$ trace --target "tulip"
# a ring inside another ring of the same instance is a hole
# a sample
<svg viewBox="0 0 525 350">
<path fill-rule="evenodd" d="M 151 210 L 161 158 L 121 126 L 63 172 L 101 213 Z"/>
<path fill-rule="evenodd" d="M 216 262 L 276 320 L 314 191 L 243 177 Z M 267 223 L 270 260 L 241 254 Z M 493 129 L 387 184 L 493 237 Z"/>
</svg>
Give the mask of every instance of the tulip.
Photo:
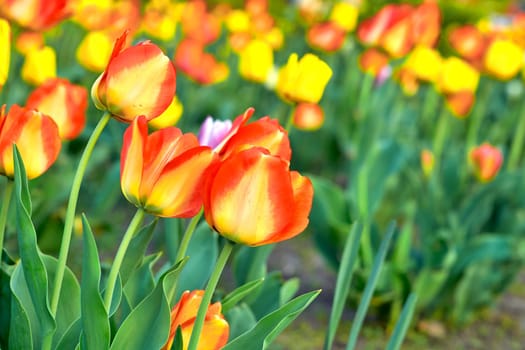
<svg viewBox="0 0 525 350">
<path fill-rule="evenodd" d="M 179 20 L 177 12 L 177 5 L 167 2 L 161 3 L 149 2 L 145 7 L 142 22 L 142 28 L 145 33 L 152 37 L 165 41 L 169 41 L 174 39 L 176 32 L 176 24 Z"/>
<path fill-rule="evenodd" d="M 503 155 L 499 149 L 487 143 L 483 143 L 483 144 L 473 149 L 469 153 L 469 159 L 473 167 L 476 176 L 480 182 L 488 182 L 494 179 L 498 173 L 503 163 Z"/>
<path fill-rule="evenodd" d="M 211 44 L 219 37 L 221 28 L 219 20 L 211 14 L 207 12 L 206 6 L 206 2 L 202 0 L 194 0 L 185 4 L 182 14 L 181 21 L 182 31 L 185 37 L 191 39 L 195 40 L 203 44 Z"/>
<path fill-rule="evenodd" d="M 174 307 L 171 312 L 170 334 L 167 342 L 161 350 L 167 350 L 171 349 L 177 328 L 181 327 L 183 345 L 183 349 L 186 350 L 189 342 L 198 310 L 203 298 L 204 290 L 195 290 L 193 291 L 185 291 L 178 302 Z M 201 334 L 199 340 L 198 350 L 218 350 L 225 346 L 228 340 L 229 334 L 229 326 L 221 312 L 221 303 L 217 302 L 208 306 Z"/>
<path fill-rule="evenodd" d="M 68 80 L 57 78 L 49 80 L 31 93 L 29 96 L 26 104 L 27 108 L 36 109 L 45 114 L 50 116 L 56 123 L 59 129 L 59 134 L 61 138 L 70 140 L 76 138 L 82 131 L 86 123 L 87 97 L 87 90 L 82 86 L 71 84 Z"/>
<path fill-rule="evenodd" d="M 421 4 L 415 8 L 412 14 L 412 27 L 413 43 L 421 45 L 431 47 L 436 44 L 440 34 L 441 26 L 441 13 L 438 4 L 432 1 L 428 1 Z"/>
<path fill-rule="evenodd" d="M 254 112 L 254 108 L 248 108 L 244 114 L 237 117 L 233 122 L 231 127 L 228 132 L 214 148 L 214 152 L 218 154 L 221 159 L 225 159 L 231 155 L 249 148 L 255 147 L 259 147 L 263 148 L 272 155 L 277 156 L 289 163 L 291 158 L 291 151 L 289 139 L 286 130 L 279 124 L 277 120 L 273 120 L 266 116 L 252 123 L 246 124 Z"/>
<path fill-rule="evenodd" d="M 424 175 L 428 178 L 432 173 L 434 168 L 435 162 L 434 154 L 429 150 L 425 149 L 421 151 L 420 156 L 421 167 Z"/>
<path fill-rule="evenodd" d="M 44 37 L 42 32 L 25 31 L 19 34 L 16 39 L 15 47 L 21 54 L 25 56 L 29 54 L 33 50 L 37 50 L 45 46 Z"/>
<path fill-rule="evenodd" d="M 169 107 L 159 116 L 149 121 L 150 126 L 156 129 L 160 129 L 176 125 L 180 119 L 182 115 L 183 111 L 183 105 L 175 95 Z"/>
<path fill-rule="evenodd" d="M 2 88 L 6 81 L 8 77 L 10 63 L 11 47 L 11 32 L 9 22 L 3 19 L 0 19 L 0 89 Z"/>
<path fill-rule="evenodd" d="M 455 93 L 445 95 L 445 102 L 447 107 L 452 113 L 455 117 L 462 118 L 468 116 L 471 111 L 475 101 L 475 94 L 470 91 L 463 91 Z"/>
<path fill-rule="evenodd" d="M 71 14 L 70 2 L 66 0 L 8 0 L 0 0 L 0 15 L 15 22 L 21 26 L 36 31 L 40 31 L 49 29 Z"/>
<path fill-rule="evenodd" d="M 465 91 L 474 92 L 477 88 L 479 80 L 479 72 L 473 67 L 462 59 L 455 57 L 449 57 L 443 61 L 441 73 L 437 81 L 437 85 L 439 90 L 445 93 L 455 93 Z"/>
<path fill-rule="evenodd" d="M 233 33 L 244 32 L 249 32 L 251 27 L 250 20 L 250 15 L 246 12 L 242 10 L 232 10 L 228 15 L 225 23 L 228 30 Z"/>
<path fill-rule="evenodd" d="M 111 56 L 112 48 L 112 40 L 108 34 L 108 33 L 101 31 L 92 31 L 87 33 L 80 43 L 76 51 L 76 57 L 78 62 L 85 68 L 91 71 L 99 73 L 104 71 Z"/>
<path fill-rule="evenodd" d="M 289 58 L 287 63 L 280 71 L 276 89 L 280 96 L 285 99 L 294 102 L 305 102 L 318 103 L 320 100 L 327 84 L 332 75 L 332 70 L 330 66 L 313 54 L 306 54 L 299 61 L 297 54 L 293 53 Z"/>
<path fill-rule="evenodd" d="M 48 116 L 36 110 L 13 105 L 7 114 L 5 112 L 5 104 L 0 111 L 0 173 L 11 178 L 14 176 L 14 165 L 12 145 L 16 144 L 24 162 L 25 167 L 28 179 L 34 179 L 42 174 L 54 163 L 58 156 L 61 148 L 61 143 L 56 123 Z"/>
<path fill-rule="evenodd" d="M 175 70 L 169 58 L 164 54 L 160 48 L 147 41 L 130 47 L 124 48 L 127 37 L 127 31 L 115 42 L 112 53 L 106 68 L 92 86 L 91 95 L 96 107 L 102 110 L 106 110 L 115 118 L 124 122 L 131 122 L 137 115 L 143 115 L 150 120 L 160 115 L 171 103 L 176 90 Z"/>
<path fill-rule="evenodd" d="M 309 45 L 316 49 L 328 52 L 335 52 L 343 46 L 346 35 L 346 31 L 333 22 L 330 21 L 317 24 L 313 26 L 308 30 L 307 35 L 307 41 Z"/>
<path fill-rule="evenodd" d="M 470 61 L 476 61 L 480 59 L 485 51 L 486 41 L 484 36 L 475 26 L 469 25 L 465 25 L 452 30 L 449 35 L 449 40 L 451 45 L 459 54 L 461 56 Z"/>
<path fill-rule="evenodd" d="M 404 68 L 410 70 L 418 79 L 429 82 L 434 82 L 438 79 L 441 69 L 442 59 L 438 51 L 425 46 L 419 45 L 410 54 L 404 64 Z"/>
<path fill-rule="evenodd" d="M 200 144 L 204 146 L 208 146 L 215 149 L 229 133 L 232 127 L 232 123 L 231 120 L 227 120 L 223 121 L 219 120 L 215 120 L 209 115 L 205 120 L 200 129 L 198 135 L 198 139 Z"/>
<path fill-rule="evenodd" d="M 267 31 L 261 34 L 261 36 L 274 50 L 278 50 L 279 49 L 283 46 L 284 40 L 284 35 L 280 27 L 274 27 Z"/>
<path fill-rule="evenodd" d="M 274 243 L 289 239 L 301 233 L 308 226 L 308 217 L 312 204 L 313 188 L 310 180 L 297 172 L 289 170 L 289 163 L 280 157 L 272 155 L 264 148 L 253 147 L 233 154 L 219 163 L 210 174 L 206 181 L 204 189 L 204 212 L 207 223 L 220 234 L 231 241 L 251 246 L 257 246 Z"/>
<path fill-rule="evenodd" d="M 354 30 L 356 26 L 359 13 L 359 9 L 354 5 L 350 3 L 341 1 L 334 5 L 330 14 L 329 20 L 335 24 L 346 32 L 350 32 Z"/>
<path fill-rule="evenodd" d="M 362 71 L 375 77 L 386 67 L 388 66 L 389 62 L 389 57 L 383 53 L 378 50 L 373 48 L 366 49 L 359 57 L 358 64 Z"/>
<path fill-rule="evenodd" d="M 22 79 L 28 83 L 37 86 L 42 84 L 47 80 L 56 77 L 56 54 L 53 48 L 48 46 L 46 46 L 41 48 L 30 51 L 26 56 L 21 71 Z"/>
<path fill-rule="evenodd" d="M 408 96 L 414 96 L 417 92 L 419 88 L 419 82 L 417 77 L 412 70 L 403 67 L 396 71 L 394 76 L 399 83 L 402 88 L 403 92 Z"/>
<path fill-rule="evenodd" d="M 271 46 L 265 41 L 254 39 L 240 52 L 239 61 L 239 71 L 241 76 L 248 80 L 263 83 L 266 79 L 273 66 L 273 51 Z"/>
<path fill-rule="evenodd" d="M 147 119 L 143 116 L 138 116 L 125 131 L 121 156 L 121 186 L 124 196 L 132 203 L 150 213 L 157 216 L 186 218 L 196 215 L 202 206 L 201 190 L 207 169 L 212 162 L 214 157 L 209 147 L 200 146 L 196 136 L 192 134 L 184 134 L 176 127 L 165 128 L 148 135 Z"/>
<path fill-rule="evenodd" d="M 309 131 L 313 131 L 317 130 L 323 126 L 324 120 L 324 112 L 322 108 L 317 104 L 307 103 L 299 103 L 296 107 L 293 113 L 292 122 L 295 127 L 301 130 Z"/>
<path fill-rule="evenodd" d="M 491 75 L 501 80 L 508 80 L 514 77 L 521 69 L 523 66 L 524 54 L 524 50 L 510 40 L 496 39 L 489 46 L 485 54 L 484 63 L 485 70 Z"/>
</svg>

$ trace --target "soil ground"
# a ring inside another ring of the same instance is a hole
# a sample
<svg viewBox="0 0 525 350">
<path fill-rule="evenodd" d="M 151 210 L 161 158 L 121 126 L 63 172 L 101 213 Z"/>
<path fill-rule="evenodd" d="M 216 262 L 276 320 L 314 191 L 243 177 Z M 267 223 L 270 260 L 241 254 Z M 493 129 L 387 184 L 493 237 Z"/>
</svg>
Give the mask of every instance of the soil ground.
<svg viewBox="0 0 525 350">
<path fill-rule="evenodd" d="M 269 349 L 275 350 L 318 350 L 322 349 L 332 301 L 336 276 L 335 272 L 329 268 L 315 248 L 311 239 L 306 236 L 300 236 L 291 240 L 277 244 L 270 259 L 270 270 L 281 270 L 285 278 L 299 277 L 301 281 L 301 292 L 322 288 L 322 293 L 278 338 Z M 430 323 L 432 328 L 445 332 L 439 337 L 433 337 L 418 331 L 410 330 L 401 349 L 414 350 L 428 349 L 467 350 L 525 350 L 525 269 L 509 289 L 498 299 L 493 307 L 482 314 L 480 318 L 462 329 L 446 330 L 440 323 Z M 389 335 L 379 326 L 368 323 L 361 331 L 358 350 L 384 350 Z M 334 346 L 335 350 L 344 349 L 351 323 L 352 313 L 350 309 L 343 315 Z"/>
</svg>

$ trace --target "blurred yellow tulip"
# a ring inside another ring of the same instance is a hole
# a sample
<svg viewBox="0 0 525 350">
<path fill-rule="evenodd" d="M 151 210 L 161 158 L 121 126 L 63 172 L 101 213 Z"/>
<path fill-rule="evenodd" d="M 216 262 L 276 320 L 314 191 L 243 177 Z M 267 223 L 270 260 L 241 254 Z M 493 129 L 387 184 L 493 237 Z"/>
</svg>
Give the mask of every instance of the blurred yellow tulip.
<svg viewBox="0 0 525 350">
<path fill-rule="evenodd" d="M 53 48 L 48 46 L 45 46 L 41 48 L 29 51 L 25 58 L 21 71 L 22 79 L 29 84 L 38 86 L 44 83 L 47 79 L 56 77 L 56 54 Z"/>
<path fill-rule="evenodd" d="M 489 74 L 501 80 L 508 80 L 514 77 L 519 72 L 523 65 L 524 55 L 524 50 L 510 40 L 496 39 L 491 43 L 486 52 L 484 59 L 484 66 L 488 74 Z"/>
<path fill-rule="evenodd" d="M 0 88 L 4 85 L 8 77 L 10 63 L 11 47 L 11 31 L 10 27 L 9 22 L 3 19 L 0 19 Z"/>
<path fill-rule="evenodd" d="M 350 3 L 342 1 L 335 4 L 331 12 L 329 20 L 336 24 L 341 28 L 348 32 L 353 31 L 356 26 L 359 13 L 359 9 L 354 5 Z"/>
<path fill-rule="evenodd" d="M 88 70 L 95 72 L 101 72 L 105 69 L 112 51 L 113 45 L 113 40 L 105 33 L 101 31 L 91 31 L 93 32 L 88 32 L 78 47 L 76 53 L 76 57 L 79 63 Z"/>
<path fill-rule="evenodd" d="M 159 116 L 149 121 L 150 126 L 156 129 L 160 129 L 176 125 L 176 124 L 180 119 L 182 115 L 183 111 L 183 105 L 175 95 L 171 103 L 165 111 Z"/>
<path fill-rule="evenodd" d="M 473 67 L 465 61 L 457 57 L 449 57 L 443 61 L 442 70 L 437 82 L 438 89 L 445 93 L 456 93 L 464 91 L 474 92 L 477 88 L 479 81 L 479 72 Z"/>
<path fill-rule="evenodd" d="M 252 41 L 240 52 L 239 63 L 239 71 L 242 77 L 246 79 L 261 83 L 266 81 L 268 74 L 273 66 L 273 51 L 271 46 L 266 42 L 258 39 Z"/>
<path fill-rule="evenodd" d="M 434 82 L 438 79 L 441 69 L 442 63 L 442 59 L 438 51 L 428 47 L 419 45 L 410 53 L 404 65 L 404 68 L 409 70 L 419 79 L 425 81 Z"/>
</svg>

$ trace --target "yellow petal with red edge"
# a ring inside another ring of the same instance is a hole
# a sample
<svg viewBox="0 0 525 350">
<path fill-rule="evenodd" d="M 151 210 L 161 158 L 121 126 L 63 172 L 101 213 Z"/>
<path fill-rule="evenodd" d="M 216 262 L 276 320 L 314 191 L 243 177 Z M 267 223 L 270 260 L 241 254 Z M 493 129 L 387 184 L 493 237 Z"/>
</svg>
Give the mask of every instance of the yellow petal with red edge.
<svg viewBox="0 0 525 350">
<path fill-rule="evenodd" d="M 127 129 L 124 134 L 121 155 L 121 188 L 123 193 L 127 200 L 140 207 L 140 197 L 139 192 L 142 179 L 143 164 L 144 162 L 143 157 L 145 145 L 147 137 L 147 122 L 145 117 L 141 116 L 134 120 L 132 124 Z"/>
<path fill-rule="evenodd" d="M 294 213 L 289 224 L 280 232 L 271 237 L 266 241 L 258 243 L 260 245 L 274 243 L 292 238 L 304 231 L 308 225 L 309 221 L 308 216 L 311 210 L 313 195 L 313 187 L 309 178 L 301 175 L 297 171 L 292 171 L 290 174 L 290 179 L 293 189 L 294 202 L 292 208 L 288 209 Z"/>
<path fill-rule="evenodd" d="M 288 164 L 281 158 L 269 155 L 266 150 L 259 148 L 252 148 L 233 155 L 224 161 L 215 175 L 210 189 L 206 194 L 209 198 L 209 202 L 204 209 L 210 211 L 206 216 L 210 223 L 220 234 L 233 241 L 249 245 L 256 245 L 272 236 L 276 232 L 281 231 L 289 222 L 292 214 L 289 210 L 293 203 L 293 193 L 288 177 Z"/>
<path fill-rule="evenodd" d="M 205 177 L 206 171 L 213 159 L 214 155 L 209 147 L 202 146 L 190 150 L 175 159 L 165 167 L 161 175 L 155 184 L 145 201 L 145 210 L 163 217 L 191 217 L 197 214 L 202 206 L 202 188 Z"/>
</svg>

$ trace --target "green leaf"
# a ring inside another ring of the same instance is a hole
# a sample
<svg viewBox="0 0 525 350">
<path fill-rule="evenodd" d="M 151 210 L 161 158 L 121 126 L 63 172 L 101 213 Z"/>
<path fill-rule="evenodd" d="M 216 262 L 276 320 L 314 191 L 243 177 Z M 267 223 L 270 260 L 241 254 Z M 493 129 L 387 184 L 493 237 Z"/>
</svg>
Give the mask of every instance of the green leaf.
<svg viewBox="0 0 525 350">
<path fill-rule="evenodd" d="M 281 287 L 279 293 L 279 305 L 282 305 L 291 300 L 295 295 L 299 289 L 300 286 L 300 282 L 299 278 L 292 278 L 288 280 L 284 282 L 284 283 Z"/>
<path fill-rule="evenodd" d="M 186 254 L 189 258 L 177 281 L 177 286 L 175 296 L 176 301 L 185 290 L 204 289 L 205 285 L 209 278 L 213 270 L 218 254 L 218 239 L 217 234 L 210 229 L 206 222 L 202 222 L 196 229 L 193 234 L 187 249 Z"/>
<path fill-rule="evenodd" d="M 181 327 L 179 325 L 176 330 L 172 345 L 170 350 L 183 350 L 183 340 Z"/>
<path fill-rule="evenodd" d="M 238 337 L 234 339 L 223 348 L 223 350 L 266 349 L 270 344 L 319 294 L 321 290 L 317 290 L 299 296 L 263 318 L 250 330 Z"/>
<path fill-rule="evenodd" d="M 11 315 L 9 331 L 9 342 L 8 349 L 17 350 L 22 350 L 33 349 L 33 331 L 32 331 L 28 315 L 17 296 L 13 295 L 11 302 Z"/>
<path fill-rule="evenodd" d="M 223 314 L 227 312 L 246 296 L 248 295 L 262 284 L 265 278 L 261 278 L 256 280 L 249 282 L 237 288 L 233 291 L 225 296 L 221 301 Z"/>
<path fill-rule="evenodd" d="M 43 338 L 48 334 L 54 331 L 56 326 L 48 304 L 48 280 L 46 270 L 37 245 L 36 234 L 35 229 L 31 220 L 31 203 L 26 172 L 20 154 L 15 145 L 13 149 L 14 166 L 15 170 L 16 215 L 19 249 L 21 264 L 23 271 L 23 280 L 30 295 L 30 301 L 33 305 L 38 316 L 39 332 L 35 339 L 34 346 L 39 347 Z"/>
<path fill-rule="evenodd" d="M 78 318 L 67 330 L 63 335 L 56 345 L 55 350 L 67 350 L 74 349 L 78 346 L 80 346 L 80 340 L 82 329 L 82 325 L 81 318 Z"/>
<path fill-rule="evenodd" d="M 417 294 L 411 293 L 407 299 L 404 306 L 400 316 L 395 326 L 394 331 L 388 342 L 386 350 L 397 350 L 401 348 L 401 345 L 412 319 L 415 309 L 417 301 Z"/>
<path fill-rule="evenodd" d="M 114 315 L 120 305 L 123 291 L 122 282 L 119 274 L 115 282 L 115 287 L 110 307 L 109 314 L 110 317 Z"/>
<path fill-rule="evenodd" d="M 253 312 L 257 319 L 260 319 L 281 306 L 280 301 L 280 292 L 283 281 L 281 272 L 277 271 L 274 271 L 269 274 L 266 277 L 260 288 L 258 288 L 254 294 L 247 297 L 245 301 L 249 304 Z"/>
<path fill-rule="evenodd" d="M 14 268 L 14 264 L 9 258 L 7 254 L 2 257 L 6 261 L 0 261 L 0 310 L 3 310 L 0 313 L 0 348 L 8 349 L 9 330 L 11 319 L 11 314 L 10 310 L 12 301 L 10 286 L 10 280 L 12 272 Z"/>
<path fill-rule="evenodd" d="M 155 287 L 155 281 L 152 269 L 153 266 L 160 256 L 160 253 L 147 256 L 143 260 L 141 266 L 134 270 L 124 288 L 124 296 L 131 309 L 133 309 L 147 296 L 152 292 Z"/>
<path fill-rule="evenodd" d="M 267 269 L 266 262 L 268 257 L 272 251 L 274 245 L 271 244 L 258 247 L 240 246 L 233 259 L 233 264 L 234 274 L 236 281 L 239 285 L 261 278 L 265 277 Z"/>
<path fill-rule="evenodd" d="M 121 278 L 122 285 L 125 286 L 133 270 L 142 264 L 142 260 L 146 252 L 147 247 L 151 239 L 157 223 L 159 221 L 156 219 L 149 224 L 143 227 L 132 239 L 129 245 L 121 265 L 119 273 Z"/>
<path fill-rule="evenodd" d="M 359 245 L 363 229 L 362 225 L 357 222 L 353 224 L 352 228 L 347 237 L 338 273 L 335 287 L 334 298 L 324 345 L 324 350 L 331 349 L 344 307 L 349 291 L 350 285 L 358 255 Z"/>
<path fill-rule="evenodd" d="M 170 326 L 170 307 L 166 296 L 170 288 L 177 278 L 186 260 L 181 261 L 163 274 L 153 292 L 138 305 L 129 315 L 124 321 L 117 332 L 111 346 L 111 350 L 149 350 L 147 349 L 157 350 L 165 344 L 168 338 Z"/>
<path fill-rule="evenodd" d="M 246 332 L 256 325 L 257 321 L 255 316 L 248 305 L 243 303 L 238 305 L 223 313 L 228 322 L 229 326 L 229 338 L 234 339 Z"/>
<path fill-rule="evenodd" d="M 110 328 L 108 315 L 104 305 L 103 300 L 100 294 L 100 278 L 101 272 L 98 251 L 94 237 L 90 226 L 85 215 L 82 215 L 84 244 L 83 248 L 81 292 L 81 316 L 82 326 L 81 349 L 108 349 L 110 341 Z"/>
<path fill-rule="evenodd" d="M 382 241 L 378 252 L 375 258 L 370 276 L 369 277 L 355 316 L 353 321 L 348 340 L 346 349 L 354 349 L 357 341 L 358 336 L 374 291 L 376 285 L 386 256 L 389 245 L 395 230 L 395 223 L 390 224 L 386 234 Z"/>
</svg>

